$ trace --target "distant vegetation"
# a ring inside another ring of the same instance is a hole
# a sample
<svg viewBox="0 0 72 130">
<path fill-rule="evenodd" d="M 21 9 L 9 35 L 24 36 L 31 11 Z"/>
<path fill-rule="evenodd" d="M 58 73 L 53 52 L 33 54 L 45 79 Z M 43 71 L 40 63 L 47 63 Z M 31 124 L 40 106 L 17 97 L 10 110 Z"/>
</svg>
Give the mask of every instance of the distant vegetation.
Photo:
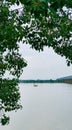
<svg viewBox="0 0 72 130">
<path fill-rule="evenodd" d="M 48 80 L 43 80 L 39 79 L 35 80 L 32 79 L 28 80 L 19 80 L 20 83 L 71 83 L 72 85 L 72 76 L 69 76 L 65 77 L 59 78 L 55 80 L 52 79 Z"/>
<path fill-rule="evenodd" d="M 49 79 L 51 80 L 19 80 L 20 83 L 63 83 L 63 80 L 55 80 Z"/>
<path fill-rule="evenodd" d="M 72 84 L 72 75 L 70 76 L 68 76 L 57 79 L 58 80 L 63 80 L 64 83 L 68 83 Z"/>
</svg>

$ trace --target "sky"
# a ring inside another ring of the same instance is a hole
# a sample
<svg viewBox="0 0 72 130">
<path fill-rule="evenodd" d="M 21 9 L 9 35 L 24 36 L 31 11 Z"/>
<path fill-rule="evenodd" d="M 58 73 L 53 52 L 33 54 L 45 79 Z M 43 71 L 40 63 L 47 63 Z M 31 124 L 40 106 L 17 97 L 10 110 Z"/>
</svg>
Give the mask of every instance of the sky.
<svg viewBox="0 0 72 130">
<path fill-rule="evenodd" d="M 31 48 L 30 45 L 22 44 L 20 44 L 20 54 L 22 54 L 22 55 L 27 62 L 28 66 L 23 69 L 23 73 L 20 78 L 21 79 L 56 79 L 58 78 L 67 76 L 72 75 L 72 64 L 69 68 L 66 63 L 66 59 L 63 57 L 62 57 L 54 52 L 52 48 L 45 47 L 44 50 L 44 51 L 39 52 Z"/>
</svg>

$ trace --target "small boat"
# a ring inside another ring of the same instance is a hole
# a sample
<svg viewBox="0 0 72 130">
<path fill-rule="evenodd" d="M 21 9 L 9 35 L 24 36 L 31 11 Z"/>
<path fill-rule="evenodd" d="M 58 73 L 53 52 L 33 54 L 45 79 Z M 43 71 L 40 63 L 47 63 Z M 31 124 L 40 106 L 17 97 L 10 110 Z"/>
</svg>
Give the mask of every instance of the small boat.
<svg viewBox="0 0 72 130">
<path fill-rule="evenodd" d="M 37 87 L 38 85 L 39 84 L 34 84 L 34 87 Z"/>
</svg>

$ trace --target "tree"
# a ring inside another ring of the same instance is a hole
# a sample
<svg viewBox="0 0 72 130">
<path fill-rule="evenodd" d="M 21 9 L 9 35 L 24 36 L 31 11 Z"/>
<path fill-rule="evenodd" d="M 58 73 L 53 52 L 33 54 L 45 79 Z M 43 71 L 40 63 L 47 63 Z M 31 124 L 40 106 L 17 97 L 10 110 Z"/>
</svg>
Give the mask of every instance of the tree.
<svg viewBox="0 0 72 130">
<path fill-rule="evenodd" d="M 6 0 L 10 6 L 16 3 L 18 6 L 21 2 L 23 10 L 21 15 L 16 20 L 18 21 L 19 25 L 19 27 L 22 27 L 20 31 L 22 30 L 21 41 L 24 36 L 24 38 L 23 42 L 31 45 L 31 47 L 36 49 L 37 50 L 43 50 L 44 46 L 51 47 L 53 48 L 55 52 L 62 56 L 65 56 L 67 63 L 67 65 L 70 65 L 72 62 L 72 27 L 72 1 L 70 0 L 51 0 L 17 0 Z M 16 12 L 19 10 L 15 10 L 16 15 L 17 16 L 18 14 Z"/>
<path fill-rule="evenodd" d="M 3 125 L 7 124 L 9 121 L 9 117 L 8 117 L 4 114 L 9 111 L 16 110 L 21 108 L 21 106 L 19 102 L 20 98 L 19 88 L 17 87 L 18 83 L 18 79 L 20 75 L 22 72 L 22 68 L 26 66 L 27 64 L 25 60 L 23 59 L 19 53 L 19 46 L 17 42 L 21 40 L 22 34 L 23 29 L 19 26 L 19 23 L 17 26 L 16 22 L 15 17 L 16 19 L 16 13 L 14 12 L 9 12 L 9 6 L 10 5 L 6 4 L 1 3 L 0 6 L 0 111 L 4 112 L 2 113 L 1 122 Z M 4 76 L 6 72 L 7 70 L 10 74 L 14 76 L 13 79 L 9 79 L 8 77 L 8 79 L 6 78 L 5 80 Z"/>
<path fill-rule="evenodd" d="M 19 48 L 20 42 L 22 42 L 26 44 L 30 44 L 32 48 L 39 51 L 43 50 L 44 46 L 51 47 L 53 48 L 56 53 L 62 56 L 66 57 L 67 64 L 70 65 L 72 62 L 72 0 L 24 0 L 0 0 L 0 90 L 0 109 L 4 112 L 0 122 L 4 125 L 9 122 L 9 118 L 5 114 L 6 111 L 16 110 L 20 108 L 21 108 L 21 106 L 18 101 L 19 101 L 20 97 L 19 90 L 16 86 L 18 85 L 18 79 L 20 76 L 22 72 L 23 67 L 26 67 L 27 63 L 22 57 L 19 53 Z M 4 76 L 6 72 L 7 70 L 12 76 L 13 74 L 13 79 L 5 79 Z M 21 7 L 19 7 L 19 9 L 11 9 L 11 6 L 16 5 L 20 5 L 21 3 Z M 9 102 L 9 98 L 11 98 L 11 102 Z M 22 8 L 22 11 L 19 10 Z"/>
<path fill-rule="evenodd" d="M 18 87 L 15 87 L 19 84 L 16 82 L 19 82 L 14 79 L 11 80 L 9 79 L 10 80 L 6 79 L 2 80 L 4 79 L 0 79 L 0 110 L 2 114 L 1 117 L 1 124 L 4 125 L 9 123 L 9 119 L 11 119 L 7 116 L 6 115 L 5 113 L 8 112 L 15 110 L 15 111 L 22 108 L 22 107 L 19 101 L 20 100 L 20 96 L 19 89 Z"/>
<path fill-rule="evenodd" d="M 67 63 L 67 65 L 70 65 L 72 62 L 72 1 L 70 0 L 52 0 L 30 0 L 23 4 L 27 5 L 26 6 L 26 10 L 30 12 L 32 17 L 31 22 L 30 20 L 30 24 L 31 26 L 27 29 L 28 31 L 26 37 L 26 39 L 27 43 L 31 44 L 31 46 L 37 50 L 43 50 L 44 46 L 52 47 L 56 53 L 57 53 L 62 56 L 65 56 Z"/>
</svg>

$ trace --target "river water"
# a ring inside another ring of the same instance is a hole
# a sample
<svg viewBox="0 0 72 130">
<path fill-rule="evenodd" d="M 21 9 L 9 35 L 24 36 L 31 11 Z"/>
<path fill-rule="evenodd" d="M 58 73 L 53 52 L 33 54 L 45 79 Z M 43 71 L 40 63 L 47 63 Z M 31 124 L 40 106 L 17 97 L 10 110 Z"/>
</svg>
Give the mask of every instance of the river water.
<svg viewBox="0 0 72 130">
<path fill-rule="evenodd" d="M 38 84 L 37 88 L 36 86 L 35 88 L 33 84 L 19 84 L 20 88 L 21 96 L 21 104 L 23 105 L 23 109 L 16 112 L 12 112 L 8 115 L 10 115 L 10 124 L 6 126 L 0 126 L 0 130 L 72 130 L 72 85 L 68 84 L 59 84 L 55 83 L 53 84 Z"/>
</svg>

